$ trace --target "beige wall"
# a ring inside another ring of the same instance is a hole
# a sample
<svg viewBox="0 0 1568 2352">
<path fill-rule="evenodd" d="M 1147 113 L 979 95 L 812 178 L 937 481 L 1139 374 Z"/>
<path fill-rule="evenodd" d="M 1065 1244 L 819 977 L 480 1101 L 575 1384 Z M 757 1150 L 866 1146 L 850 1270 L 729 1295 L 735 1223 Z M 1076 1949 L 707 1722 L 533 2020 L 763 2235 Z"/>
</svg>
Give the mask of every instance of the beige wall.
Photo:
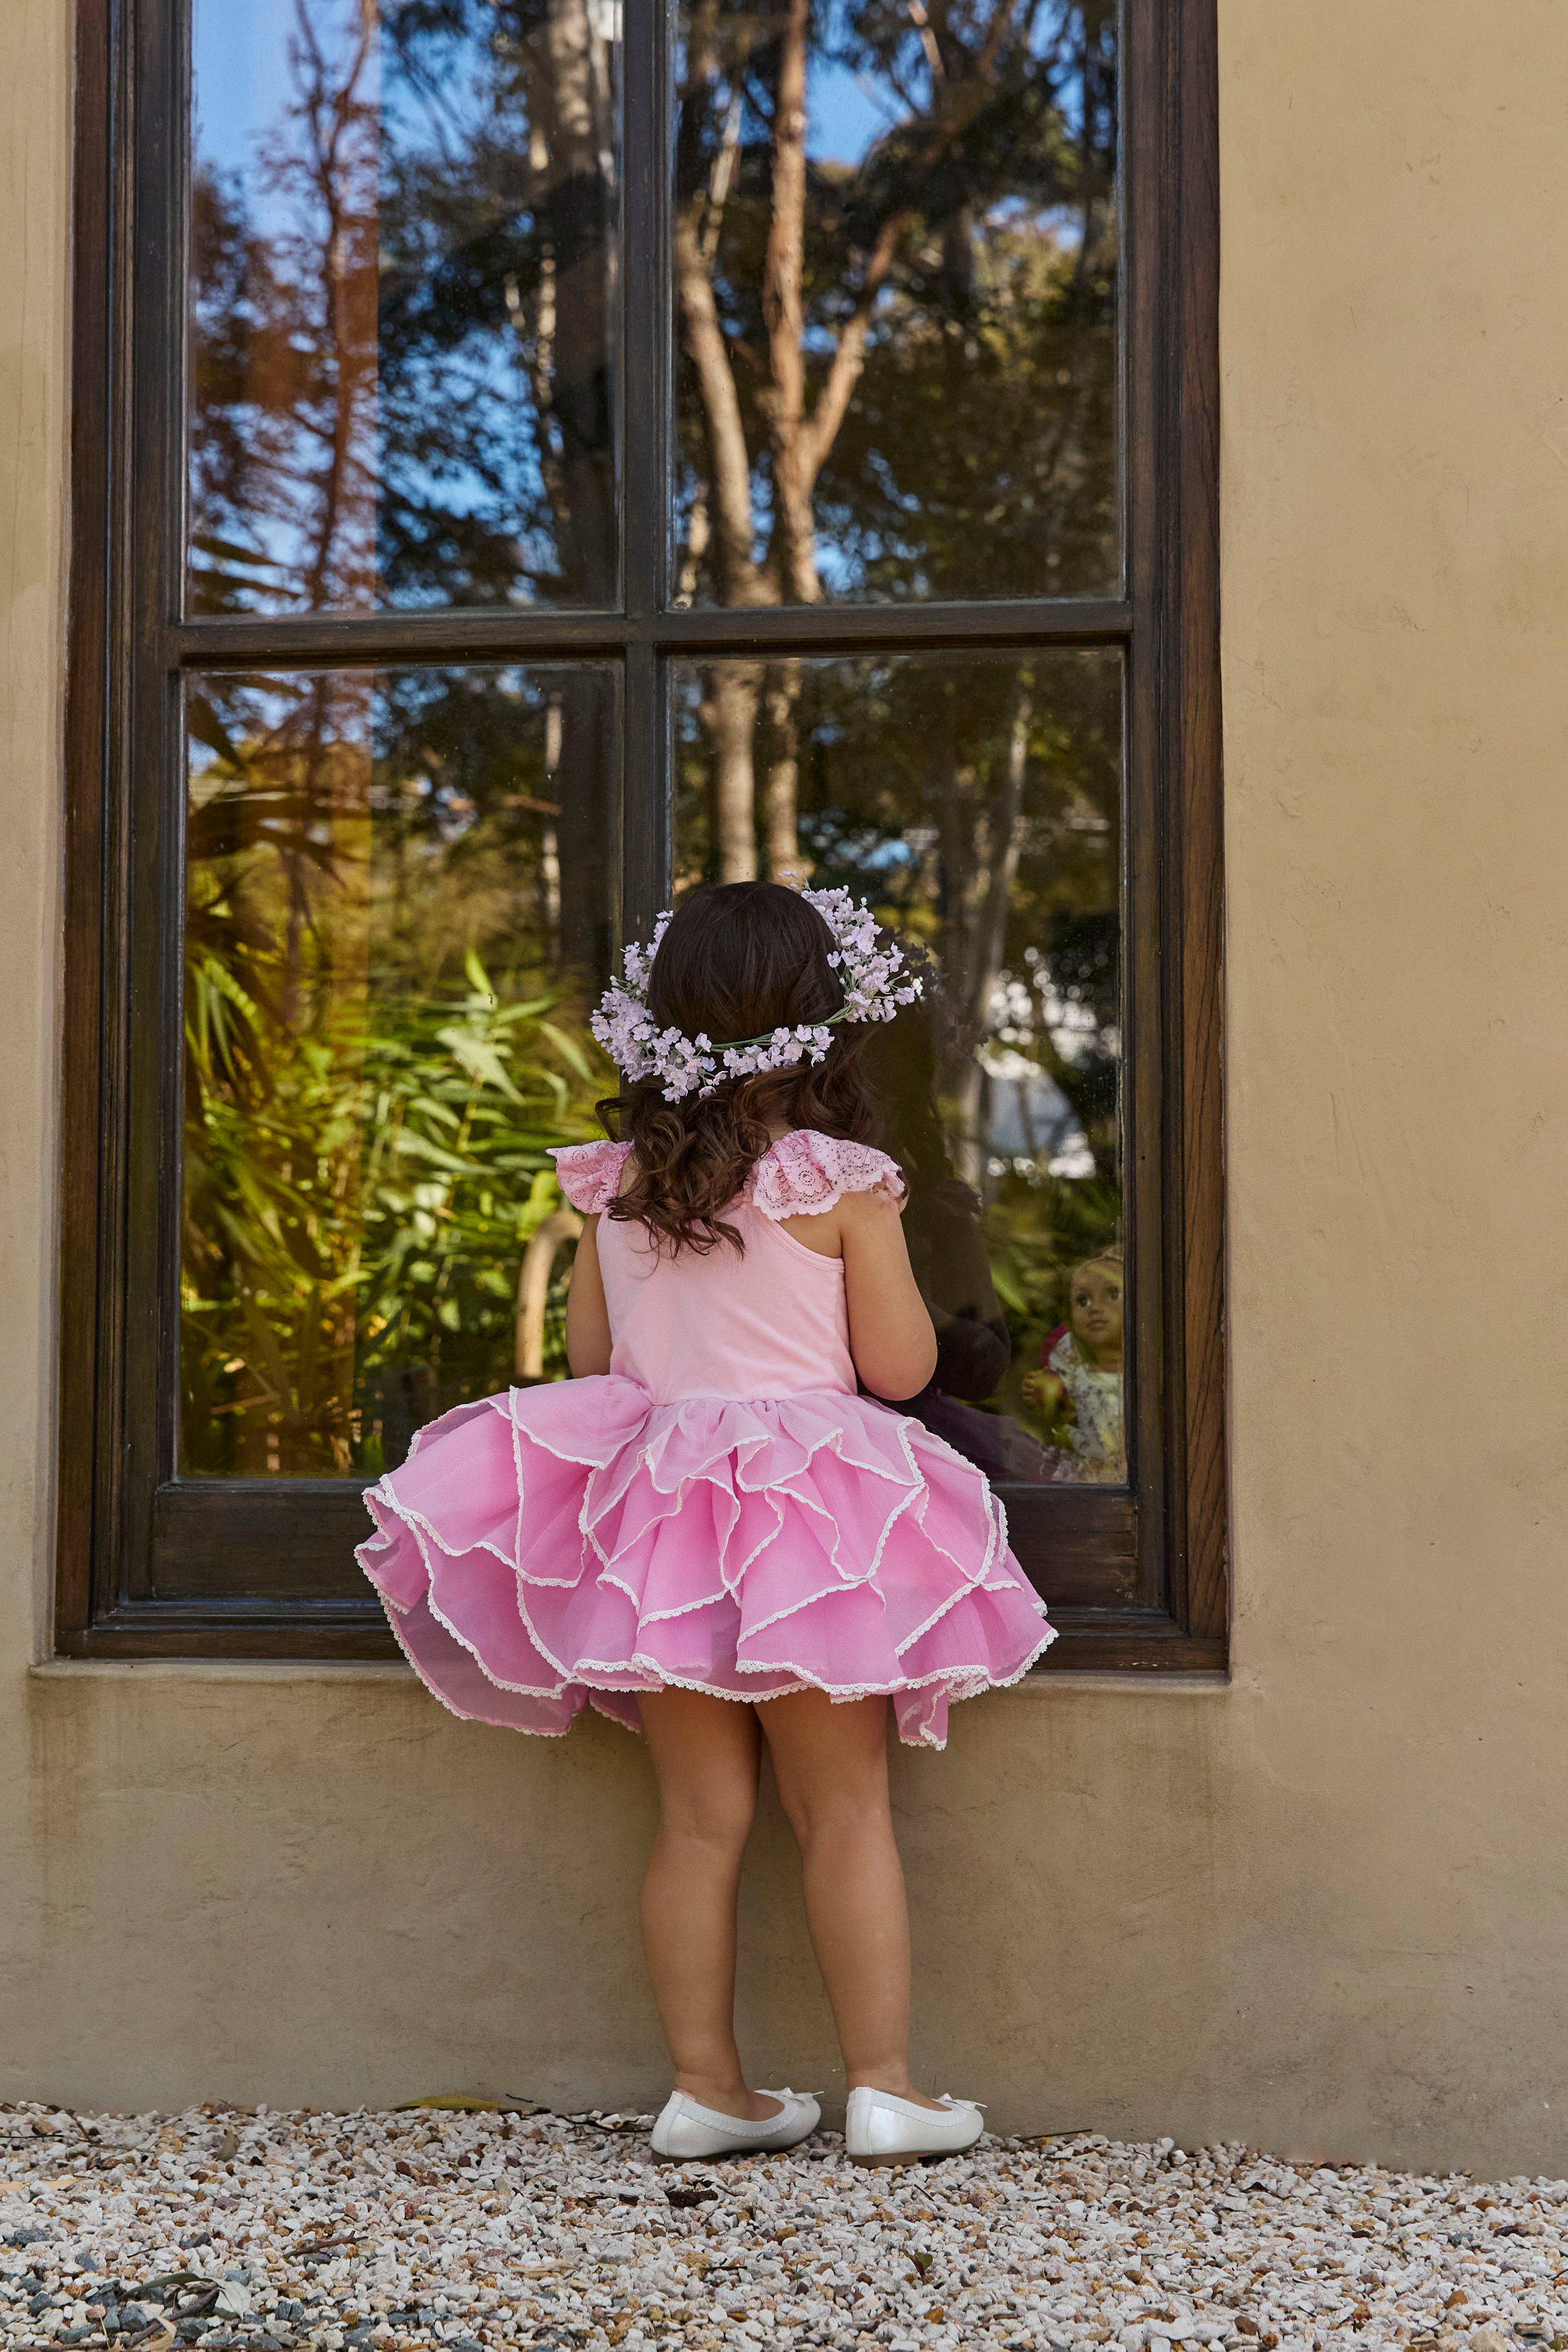
<svg viewBox="0 0 1568 2352">
<path fill-rule="evenodd" d="M 1568 546 L 1568 319 L 1552 257 L 1568 28 L 1555 0 L 1222 1 L 1226 613 L 1236 1671 L 1228 1686 L 1037 1685 L 960 1710 L 947 1757 L 900 1756 L 896 1783 L 918 1921 L 921 2060 L 932 2082 L 985 2096 L 1000 2126 L 1088 2126 L 1498 2170 L 1568 2170 L 1568 1868 L 1562 1829 L 1568 1753 L 1568 1257 L 1562 1244 L 1568 920 L 1563 638 Z M 199 2095 L 342 2104 L 475 2084 L 574 2102 L 652 2098 L 663 2078 L 631 1927 L 650 1791 L 637 1745 L 600 1723 L 551 1745 L 452 1724 L 394 1670 L 29 1669 L 47 1564 L 58 793 L 67 11 L 58 0 L 0 0 L 6 62 L 3 279 L 15 343 L 0 373 L 0 577 L 9 605 L 3 808 L 8 917 L 0 932 L 5 1458 L 0 1488 L 0 2095 L 169 2105 Z M 770 1815 L 749 1880 L 745 2040 L 764 2079 L 832 2084 L 827 2024 L 806 1963 L 789 1854 Z"/>
</svg>

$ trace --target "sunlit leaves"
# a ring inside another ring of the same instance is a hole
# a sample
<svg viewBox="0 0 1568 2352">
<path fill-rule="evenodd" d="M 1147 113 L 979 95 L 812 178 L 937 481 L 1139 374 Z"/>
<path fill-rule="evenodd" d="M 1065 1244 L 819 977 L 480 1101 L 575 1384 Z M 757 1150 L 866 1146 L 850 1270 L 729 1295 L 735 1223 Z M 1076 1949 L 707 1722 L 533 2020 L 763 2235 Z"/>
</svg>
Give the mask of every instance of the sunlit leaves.
<svg viewBox="0 0 1568 2352">
<path fill-rule="evenodd" d="M 563 669 L 485 666 L 193 674 L 186 683 L 191 773 L 186 821 L 183 1467 L 189 1475 L 325 1475 L 374 1471 L 446 1404 L 505 1386 L 514 1370 L 514 1296 L 542 1183 L 557 1204 L 548 1146 L 595 1133 L 592 1106 L 612 1077 L 584 1033 L 604 940 L 603 720 L 614 685 L 601 664 Z M 560 1282 L 546 1322 L 546 1371 L 562 1362 Z"/>
<path fill-rule="evenodd" d="M 288 1038 L 252 1026 L 253 1042 L 272 1053 L 273 1083 L 264 1099 L 237 1099 L 212 1003 L 225 1004 L 231 983 L 210 952 L 204 957 L 186 1040 L 198 1105 L 187 1131 L 188 1272 L 207 1265 L 215 1295 L 186 1281 L 187 1468 L 268 1467 L 321 1474 L 381 1467 L 372 1421 L 378 1375 L 395 1366 L 437 1367 L 445 1343 L 459 1342 L 485 1388 L 504 1386 L 511 1376 L 511 1328 L 521 1253 L 531 1230 L 560 1203 L 547 1147 L 596 1132 L 590 1102 L 605 1081 L 568 1028 L 541 1016 L 561 1003 L 555 992 L 503 1003 L 482 966 L 469 962 L 475 986 L 458 1003 L 397 997 L 348 1010 L 323 1037 L 290 1052 Z"/>
</svg>

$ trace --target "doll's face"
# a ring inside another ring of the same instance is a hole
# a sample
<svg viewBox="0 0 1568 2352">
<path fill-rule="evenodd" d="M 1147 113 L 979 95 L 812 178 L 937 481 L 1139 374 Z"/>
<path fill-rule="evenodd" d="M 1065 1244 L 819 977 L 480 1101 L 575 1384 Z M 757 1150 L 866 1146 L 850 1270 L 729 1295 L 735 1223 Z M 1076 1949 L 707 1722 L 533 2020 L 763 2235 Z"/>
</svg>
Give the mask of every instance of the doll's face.
<svg viewBox="0 0 1568 2352">
<path fill-rule="evenodd" d="M 1123 1339 L 1123 1287 L 1121 1272 L 1117 1266 L 1093 1261 L 1079 1267 L 1073 1276 L 1071 1288 L 1071 1326 L 1074 1335 L 1085 1350 L 1097 1360 L 1120 1359 Z"/>
</svg>

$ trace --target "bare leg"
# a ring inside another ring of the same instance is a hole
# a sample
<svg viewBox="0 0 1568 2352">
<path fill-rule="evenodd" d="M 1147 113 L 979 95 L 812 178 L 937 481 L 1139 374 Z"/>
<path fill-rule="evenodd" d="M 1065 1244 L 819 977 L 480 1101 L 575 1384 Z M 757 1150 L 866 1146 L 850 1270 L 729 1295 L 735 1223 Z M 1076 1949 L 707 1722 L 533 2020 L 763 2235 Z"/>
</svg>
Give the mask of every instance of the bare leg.
<svg viewBox="0 0 1568 2352">
<path fill-rule="evenodd" d="M 783 2112 L 778 2102 L 752 2093 L 745 2084 L 733 2032 L 737 1894 L 742 1864 L 755 1810 L 761 1745 L 756 1716 L 751 1706 L 675 1688 L 639 1694 L 639 1705 L 659 1784 L 661 1818 L 642 1892 L 642 1924 L 650 1977 L 679 2089 L 709 2108 L 749 2121 L 760 2121 Z"/>
<path fill-rule="evenodd" d="M 933 2108 L 937 2104 L 910 2088 L 908 2071 L 910 1948 L 904 1882 L 890 1818 L 886 1755 L 887 1700 L 879 1697 L 834 1705 L 819 1691 L 792 1694 L 757 1707 L 783 1803 L 801 1849 L 808 1922 L 844 2057 L 848 2088 L 873 2087 Z"/>
</svg>

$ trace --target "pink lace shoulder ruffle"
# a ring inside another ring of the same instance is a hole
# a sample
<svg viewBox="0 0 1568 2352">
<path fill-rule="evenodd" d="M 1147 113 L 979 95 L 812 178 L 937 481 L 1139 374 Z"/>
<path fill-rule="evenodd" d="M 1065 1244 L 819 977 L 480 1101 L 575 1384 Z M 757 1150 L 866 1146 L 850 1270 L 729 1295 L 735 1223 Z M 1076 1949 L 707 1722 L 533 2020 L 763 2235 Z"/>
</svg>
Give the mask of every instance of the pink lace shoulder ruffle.
<svg viewBox="0 0 1568 2352">
<path fill-rule="evenodd" d="M 807 1130 L 795 1130 L 777 1140 L 756 1163 L 746 1191 L 758 1211 L 774 1222 L 795 1215 L 826 1213 L 847 1192 L 880 1191 L 902 1207 L 906 1190 L 898 1166 L 888 1155 L 869 1147 Z M 584 1145 L 552 1148 L 561 1190 L 574 1207 L 586 1214 L 602 1213 L 618 1192 L 630 1143 L 604 1140 Z"/>
<path fill-rule="evenodd" d="M 889 1156 L 870 1147 L 808 1130 L 793 1130 L 773 1144 L 755 1165 L 749 1188 L 753 1205 L 772 1221 L 833 1209 L 844 1193 L 879 1191 L 902 1207 L 906 1189 L 898 1166 Z"/>
<path fill-rule="evenodd" d="M 561 1190 L 573 1207 L 586 1214 L 602 1213 L 618 1192 L 624 1166 L 632 1148 L 629 1143 L 605 1139 L 583 1145 L 552 1148 L 551 1154 L 557 1162 L 557 1177 Z"/>
</svg>

